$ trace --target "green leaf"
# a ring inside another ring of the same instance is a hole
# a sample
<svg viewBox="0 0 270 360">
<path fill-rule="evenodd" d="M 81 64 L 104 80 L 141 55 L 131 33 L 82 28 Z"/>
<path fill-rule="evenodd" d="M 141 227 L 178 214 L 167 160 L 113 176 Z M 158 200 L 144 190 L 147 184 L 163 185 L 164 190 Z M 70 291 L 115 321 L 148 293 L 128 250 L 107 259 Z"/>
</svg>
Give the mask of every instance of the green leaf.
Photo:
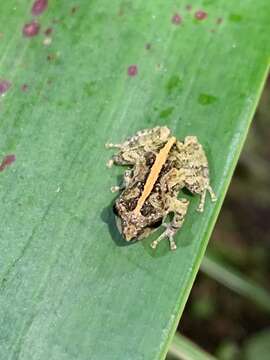
<svg viewBox="0 0 270 360">
<path fill-rule="evenodd" d="M 196 275 L 251 121 L 267 74 L 269 58 L 269 18 L 270 4 L 268 0 L 237 2 L 233 0 L 211 1 L 196 1 L 191 11 L 186 10 L 186 2 L 153 0 L 136 2 L 115 0 L 49 1 L 48 9 L 34 18 L 41 26 L 38 35 L 30 37 L 22 35 L 38 33 L 37 23 L 32 23 L 31 4 L 26 0 L 1 1 L 0 21 L 1 111 L 0 154 L 3 160 L 0 175 L 1 207 L 0 273 L 1 287 L 0 303 L 1 359 L 39 360 L 102 359 L 164 359 Z M 165 124 L 181 139 L 188 135 L 196 135 L 205 148 L 208 157 L 213 187 L 219 198 L 214 206 L 207 197 L 205 213 L 200 214 L 195 211 L 199 198 L 193 198 L 184 226 L 177 236 L 178 250 L 170 253 L 166 241 L 155 252 L 149 247 L 150 239 L 125 247 L 116 229 L 112 209 L 113 196 L 109 190 L 123 169 L 108 170 L 105 164 L 110 155 L 103 147 L 107 141 L 118 142 L 140 129 Z"/>
<path fill-rule="evenodd" d="M 269 312 L 270 310 L 270 296 L 269 292 L 252 281 L 248 279 L 242 274 L 228 266 L 228 264 L 224 264 L 218 260 L 212 255 L 207 252 L 201 264 L 201 269 L 204 273 L 240 295 L 244 296 L 259 306 L 263 309 Z"/>
<path fill-rule="evenodd" d="M 195 344 L 190 340 L 184 336 L 182 335 L 176 334 L 173 339 L 172 343 L 170 347 L 168 355 L 166 359 L 169 360 L 179 360 L 177 359 L 184 360 L 215 360 L 215 357 L 214 357 L 206 352 Z"/>
</svg>

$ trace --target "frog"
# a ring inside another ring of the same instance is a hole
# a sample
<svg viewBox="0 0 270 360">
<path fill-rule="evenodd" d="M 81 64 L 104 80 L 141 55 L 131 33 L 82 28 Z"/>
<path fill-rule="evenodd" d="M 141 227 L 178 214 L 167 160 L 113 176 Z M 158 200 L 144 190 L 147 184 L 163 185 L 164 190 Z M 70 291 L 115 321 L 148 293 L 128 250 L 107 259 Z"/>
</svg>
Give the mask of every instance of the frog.
<svg viewBox="0 0 270 360">
<path fill-rule="evenodd" d="M 140 130 L 119 144 L 108 143 L 104 146 L 109 149 L 117 149 L 117 153 L 113 155 L 107 163 L 109 169 L 114 165 L 126 166 L 121 185 L 111 187 L 111 192 L 120 192 L 114 204 L 113 209 L 116 219 L 116 224 L 125 241 L 130 242 L 138 241 L 147 237 L 162 226 L 166 228 L 160 236 L 150 244 L 154 250 L 163 239 L 168 239 L 171 250 L 177 250 L 175 235 L 183 225 L 189 206 L 190 201 L 183 196 L 179 197 L 179 193 L 185 188 L 193 194 L 201 196 L 197 210 L 203 213 L 207 192 L 213 202 L 218 200 L 210 184 L 208 161 L 203 147 L 199 142 L 196 136 L 187 136 L 181 141 L 171 134 L 171 130 L 166 126 L 157 126 L 153 128 Z M 172 220 L 166 223 L 167 218 Z"/>
</svg>

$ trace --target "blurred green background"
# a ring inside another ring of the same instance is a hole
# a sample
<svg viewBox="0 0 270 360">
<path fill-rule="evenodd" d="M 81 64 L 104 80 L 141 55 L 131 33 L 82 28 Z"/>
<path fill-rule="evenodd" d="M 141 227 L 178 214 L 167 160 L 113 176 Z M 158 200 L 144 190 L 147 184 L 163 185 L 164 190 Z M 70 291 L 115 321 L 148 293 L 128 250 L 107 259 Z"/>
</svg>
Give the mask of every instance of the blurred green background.
<svg viewBox="0 0 270 360">
<path fill-rule="evenodd" d="M 208 248 L 209 252 L 239 271 L 245 276 L 270 291 L 269 281 L 270 275 L 270 190 L 270 77 L 266 85 L 254 120 L 228 192 Z M 220 359 L 255 359 L 261 360 L 270 358 L 270 315 L 245 297 L 237 294 L 200 272 L 198 275 L 179 325 L 180 332 L 200 346 Z"/>
</svg>

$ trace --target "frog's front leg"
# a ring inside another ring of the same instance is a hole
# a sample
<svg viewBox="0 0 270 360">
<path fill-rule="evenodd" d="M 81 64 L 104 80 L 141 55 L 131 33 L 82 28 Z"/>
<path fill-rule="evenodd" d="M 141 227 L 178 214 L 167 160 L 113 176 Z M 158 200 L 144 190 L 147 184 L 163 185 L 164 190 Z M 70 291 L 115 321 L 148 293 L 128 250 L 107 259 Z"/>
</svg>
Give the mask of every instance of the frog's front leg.
<svg viewBox="0 0 270 360">
<path fill-rule="evenodd" d="M 139 131 L 132 136 L 126 139 L 123 143 L 115 144 L 111 143 L 107 143 L 105 146 L 108 148 L 118 148 L 122 150 L 132 149 L 156 142 L 158 141 L 163 143 L 167 141 L 170 135 L 170 131 L 167 127 L 163 126 L 157 126 L 157 127 L 149 129 L 144 129 Z"/>
<path fill-rule="evenodd" d="M 184 218 L 186 214 L 188 208 L 189 202 L 187 199 L 181 199 L 179 200 L 175 198 L 169 198 L 169 204 L 168 214 L 172 212 L 174 213 L 173 219 L 172 219 L 171 223 L 167 224 L 165 223 L 162 225 L 166 227 L 166 230 L 160 235 L 158 239 L 154 240 L 151 244 L 151 246 L 154 250 L 156 248 L 160 241 L 164 239 L 164 238 L 168 238 L 170 245 L 171 250 L 176 250 L 177 246 L 174 240 L 174 236 L 181 227 L 184 221 Z"/>
<path fill-rule="evenodd" d="M 141 153 L 140 151 L 132 150 L 124 150 L 126 151 L 121 151 L 117 154 L 112 156 L 112 158 L 107 162 L 107 166 L 110 168 L 111 168 L 113 164 L 118 165 L 134 165 L 140 161 L 141 157 Z"/>
<path fill-rule="evenodd" d="M 164 143 L 168 140 L 170 134 L 170 130 L 166 127 L 158 127 L 151 129 L 146 129 L 138 132 L 133 136 L 128 139 L 122 143 L 116 144 L 108 143 L 104 146 L 107 148 L 116 148 L 120 151 L 112 157 L 107 164 L 111 168 L 113 164 L 120 165 L 135 165 L 139 159 L 141 159 L 148 152 L 154 152 Z"/>
<path fill-rule="evenodd" d="M 122 184 L 119 186 L 112 186 L 111 188 L 111 192 L 115 193 L 116 192 L 121 191 L 127 188 L 130 184 L 132 180 L 133 176 L 133 170 L 126 170 L 124 173 L 123 180 Z"/>
</svg>

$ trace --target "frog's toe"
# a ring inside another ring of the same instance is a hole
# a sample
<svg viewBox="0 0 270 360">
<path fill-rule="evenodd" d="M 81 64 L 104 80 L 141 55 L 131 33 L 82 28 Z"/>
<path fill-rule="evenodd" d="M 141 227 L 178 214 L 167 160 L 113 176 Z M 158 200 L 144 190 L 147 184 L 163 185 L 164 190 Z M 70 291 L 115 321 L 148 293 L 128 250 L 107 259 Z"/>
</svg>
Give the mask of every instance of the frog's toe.
<svg viewBox="0 0 270 360">
<path fill-rule="evenodd" d="M 177 248 L 177 246 L 174 240 L 172 239 L 174 238 L 169 238 L 170 248 L 172 251 L 176 250 Z"/>
<path fill-rule="evenodd" d="M 158 243 L 155 239 L 151 244 L 150 246 L 154 249 L 156 249 L 156 248 L 158 244 Z"/>
<path fill-rule="evenodd" d="M 112 168 L 113 164 L 114 164 L 114 160 L 112 159 L 110 159 L 106 164 L 106 165 L 108 168 Z"/>
</svg>

